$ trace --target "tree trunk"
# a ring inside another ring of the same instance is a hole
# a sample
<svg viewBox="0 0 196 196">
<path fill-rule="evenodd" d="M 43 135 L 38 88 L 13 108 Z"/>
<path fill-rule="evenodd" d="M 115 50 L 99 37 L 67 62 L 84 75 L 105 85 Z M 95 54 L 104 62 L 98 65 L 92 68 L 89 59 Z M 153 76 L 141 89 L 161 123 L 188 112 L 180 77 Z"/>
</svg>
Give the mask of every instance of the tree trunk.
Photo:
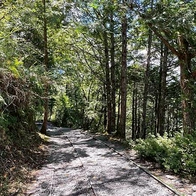
<svg viewBox="0 0 196 196">
<path fill-rule="evenodd" d="M 48 45 L 47 40 L 47 28 L 46 11 L 46 4 L 45 0 L 43 0 L 43 5 L 44 11 L 43 9 L 44 18 L 44 22 L 43 20 L 44 24 L 44 61 L 45 71 L 49 70 L 48 69 L 48 50 L 47 43 Z M 48 83 L 46 80 L 45 86 L 44 107 L 44 118 L 41 130 L 39 131 L 43 134 L 46 134 L 47 126 L 48 116 L 49 112 L 48 103 Z"/>
<path fill-rule="evenodd" d="M 133 91 L 132 98 L 132 140 L 136 141 L 134 140 L 136 140 L 137 126 L 138 126 L 137 123 L 138 123 L 137 116 L 138 105 L 136 104 L 138 104 L 137 97 L 138 96 L 137 93 L 138 95 L 137 91 L 136 82 L 134 81 Z"/>
<path fill-rule="evenodd" d="M 152 36 L 152 32 L 153 31 L 149 30 L 148 46 L 147 57 L 147 61 L 145 74 L 144 79 L 144 83 L 143 100 L 143 104 L 142 109 L 143 107 L 142 118 L 142 138 L 145 139 L 146 137 L 146 133 L 147 135 L 146 131 L 147 127 L 146 129 L 146 120 L 147 104 L 148 93 L 149 85 L 149 73 L 150 69 L 151 55 Z"/>
<path fill-rule="evenodd" d="M 178 37 L 179 51 L 178 59 L 179 57 L 180 71 L 180 82 L 182 94 L 182 101 L 183 121 L 183 129 L 185 134 L 189 134 L 194 132 L 195 130 L 195 115 L 196 107 L 194 97 L 194 80 L 191 68 L 191 60 L 195 55 L 196 54 L 193 55 L 189 48 L 189 44 L 185 38 L 181 35 L 179 33 Z"/>
<path fill-rule="evenodd" d="M 110 49 L 111 57 L 111 131 L 114 132 L 116 128 L 116 98 L 115 100 L 116 92 L 116 86 L 115 69 L 115 45 L 114 30 L 114 26 L 113 11 L 110 16 L 110 20 L 111 26 L 110 31 L 111 31 L 110 35 L 111 43 L 111 51 Z"/>
<path fill-rule="evenodd" d="M 163 51 L 161 56 L 160 71 L 160 77 L 159 92 L 158 109 L 157 129 L 157 132 L 162 136 L 164 135 L 165 129 L 164 131 L 165 117 L 165 103 L 166 89 L 166 85 L 167 69 L 167 65 L 168 49 L 165 45 L 163 49 L 163 47 L 161 47 Z"/>
<path fill-rule="evenodd" d="M 185 58 L 180 59 L 180 77 L 181 81 L 180 81 L 182 93 L 182 101 L 183 119 L 183 129 L 185 134 L 189 134 L 194 132 L 195 130 L 195 114 L 196 108 L 194 98 L 194 82 L 193 77 L 192 79 L 187 65 L 189 65 L 191 60 L 188 56 L 187 54 Z"/>
<path fill-rule="evenodd" d="M 103 114 L 104 119 L 103 120 L 104 130 L 108 129 L 107 128 L 107 106 L 106 101 L 107 103 L 106 96 L 106 88 L 104 84 L 103 100 L 103 110 L 104 116 Z"/>
<path fill-rule="evenodd" d="M 141 136 L 141 110 L 140 112 L 141 105 L 141 101 L 140 97 L 136 98 L 138 99 L 138 103 L 137 116 L 137 122 L 136 135 L 136 139 L 140 138 Z"/>
<path fill-rule="evenodd" d="M 106 31 L 104 31 L 104 44 L 105 60 L 106 77 L 106 93 L 107 109 L 107 124 L 106 131 L 110 134 L 112 129 L 111 128 L 111 86 L 110 75 L 109 58 L 108 41 L 108 36 Z"/>
<path fill-rule="evenodd" d="M 127 20 L 126 13 L 124 13 L 122 20 L 122 52 L 121 77 L 121 84 L 120 88 L 121 100 L 121 107 L 120 120 L 119 129 L 117 133 L 118 136 L 120 136 L 120 138 L 125 139 L 126 137 L 126 110 L 127 92 Z"/>
<path fill-rule="evenodd" d="M 120 127 L 119 123 L 120 125 L 120 116 L 121 110 L 120 105 L 121 107 L 120 102 L 121 104 L 121 98 L 120 91 L 119 89 L 119 94 L 117 104 L 118 104 L 118 108 L 117 121 L 117 134 L 118 136 L 119 125 Z"/>
</svg>

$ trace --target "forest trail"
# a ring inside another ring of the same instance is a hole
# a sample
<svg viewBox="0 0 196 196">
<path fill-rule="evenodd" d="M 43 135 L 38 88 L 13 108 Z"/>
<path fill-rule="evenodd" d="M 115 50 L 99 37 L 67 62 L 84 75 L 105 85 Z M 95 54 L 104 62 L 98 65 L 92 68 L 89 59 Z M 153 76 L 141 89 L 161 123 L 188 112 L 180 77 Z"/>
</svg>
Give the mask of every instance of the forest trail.
<svg viewBox="0 0 196 196">
<path fill-rule="evenodd" d="M 38 172 L 35 181 L 28 187 L 25 195 L 44 196 L 149 196 L 166 196 L 175 195 L 175 193 L 170 190 L 133 163 L 129 161 L 111 148 L 106 145 L 102 141 L 94 139 L 91 135 L 84 134 L 79 130 L 73 130 L 65 128 L 58 128 L 52 127 L 47 131 L 50 135 L 49 154 L 47 162 Z"/>
</svg>

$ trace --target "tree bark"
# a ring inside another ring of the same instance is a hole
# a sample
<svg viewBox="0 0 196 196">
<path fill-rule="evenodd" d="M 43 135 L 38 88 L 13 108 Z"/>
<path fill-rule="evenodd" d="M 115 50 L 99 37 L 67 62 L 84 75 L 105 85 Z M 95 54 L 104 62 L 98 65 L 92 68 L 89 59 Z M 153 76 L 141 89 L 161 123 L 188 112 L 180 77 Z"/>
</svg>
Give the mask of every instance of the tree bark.
<svg viewBox="0 0 196 196">
<path fill-rule="evenodd" d="M 143 104 L 142 109 L 143 107 L 142 116 L 142 129 L 141 127 L 142 134 L 142 138 L 145 139 L 146 137 L 146 133 L 147 135 L 146 131 L 147 127 L 146 129 L 146 121 L 147 105 L 148 94 L 149 84 L 149 73 L 150 69 L 151 55 L 152 36 L 152 32 L 150 29 L 149 31 L 148 45 L 147 58 L 146 69 L 144 79 L 144 83 L 143 100 Z"/>
<path fill-rule="evenodd" d="M 139 97 L 136 99 L 138 100 L 137 115 L 137 122 L 136 135 L 136 139 L 140 138 L 141 136 L 141 110 L 140 112 L 141 104 L 141 98 Z"/>
<path fill-rule="evenodd" d="M 112 115 L 111 106 L 111 87 L 110 72 L 109 61 L 109 57 L 108 40 L 108 36 L 106 31 L 104 31 L 104 46 L 105 58 L 105 62 L 106 78 L 106 93 L 107 109 L 107 124 L 106 131 L 110 134 L 112 129 L 111 128 L 111 113 Z"/>
<path fill-rule="evenodd" d="M 137 97 L 138 96 L 137 93 L 138 95 L 137 91 L 136 82 L 134 81 L 133 91 L 132 98 L 132 140 L 135 141 L 136 139 L 137 128 L 138 124 L 137 126 L 138 121 L 137 116 L 138 105 L 136 104 L 138 104 Z"/>
<path fill-rule="evenodd" d="M 121 83 L 120 87 L 121 101 L 121 109 L 120 118 L 119 129 L 117 133 L 117 134 L 120 138 L 125 139 L 126 137 L 126 111 L 127 93 L 127 20 L 126 13 L 124 13 L 122 20 L 122 55 L 121 72 Z"/>
<path fill-rule="evenodd" d="M 188 66 L 191 62 L 191 57 L 190 59 L 189 55 L 185 54 L 185 56 L 179 59 L 180 69 L 180 81 L 182 93 L 182 101 L 183 119 L 183 129 L 185 134 L 189 134 L 193 133 L 196 129 L 195 128 L 195 113 L 196 109 L 194 97 L 194 81 L 190 74 Z"/>
<path fill-rule="evenodd" d="M 158 111 L 157 128 L 157 132 L 162 136 L 163 136 L 165 131 L 164 127 L 165 121 L 165 103 L 166 89 L 166 85 L 167 69 L 167 65 L 168 49 L 165 45 L 164 47 L 161 47 L 163 51 L 161 56 L 160 71 L 160 77 L 159 90 L 158 107 Z"/>
<path fill-rule="evenodd" d="M 47 35 L 47 28 L 46 11 L 46 2 L 45 0 L 41 1 L 43 2 L 43 9 L 44 9 L 43 11 L 44 17 L 43 21 L 44 25 L 44 34 L 43 32 L 44 40 L 44 61 L 45 71 L 49 70 L 48 69 L 48 48 L 47 44 L 48 46 Z M 45 93 L 43 94 L 45 94 L 44 98 L 45 96 L 44 103 L 44 118 L 41 130 L 39 131 L 43 134 L 46 134 L 47 126 L 48 116 L 49 112 L 48 103 L 48 83 L 46 80 L 45 87 Z"/>
<path fill-rule="evenodd" d="M 115 69 L 115 45 L 114 30 L 114 26 L 113 11 L 110 15 L 110 19 L 111 27 L 110 29 L 111 33 L 110 32 L 111 46 L 110 52 L 111 56 L 111 131 L 114 132 L 116 128 L 116 97 L 115 99 L 116 93 L 116 86 Z"/>
<path fill-rule="evenodd" d="M 183 121 L 183 129 L 185 134 L 189 134 L 193 133 L 196 129 L 195 124 L 195 116 L 196 106 L 194 98 L 194 82 L 193 74 L 191 68 L 191 59 L 196 55 L 191 52 L 189 48 L 189 44 L 185 38 L 184 37 L 184 36 L 179 34 L 178 37 L 178 41 L 179 51 L 178 55 L 180 68 L 180 82 L 182 94 L 182 101 Z"/>
<path fill-rule="evenodd" d="M 120 125 L 120 119 L 121 107 L 120 102 L 121 104 L 121 96 L 120 91 L 119 89 L 119 94 L 117 104 L 118 104 L 118 108 L 117 121 L 117 134 L 118 136 L 118 132 Z"/>
</svg>

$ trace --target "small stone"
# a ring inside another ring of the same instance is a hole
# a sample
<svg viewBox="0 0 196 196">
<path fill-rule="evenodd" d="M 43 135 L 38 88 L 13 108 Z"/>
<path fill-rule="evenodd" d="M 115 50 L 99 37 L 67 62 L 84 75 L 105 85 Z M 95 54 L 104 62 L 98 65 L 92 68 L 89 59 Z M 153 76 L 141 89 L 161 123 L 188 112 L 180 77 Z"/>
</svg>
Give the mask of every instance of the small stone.
<svg viewBox="0 0 196 196">
<path fill-rule="evenodd" d="M 192 189 L 195 193 L 196 191 L 196 186 L 193 186 Z"/>
<path fill-rule="evenodd" d="M 191 194 L 193 195 L 191 196 L 196 196 L 196 192 L 195 192 Z"/>
<path fill-rule="evenodd" d="M 170 175 L 166 175 L 167 178 L 173 180 L 175 179 L 175 176 Z"/>
</svg>

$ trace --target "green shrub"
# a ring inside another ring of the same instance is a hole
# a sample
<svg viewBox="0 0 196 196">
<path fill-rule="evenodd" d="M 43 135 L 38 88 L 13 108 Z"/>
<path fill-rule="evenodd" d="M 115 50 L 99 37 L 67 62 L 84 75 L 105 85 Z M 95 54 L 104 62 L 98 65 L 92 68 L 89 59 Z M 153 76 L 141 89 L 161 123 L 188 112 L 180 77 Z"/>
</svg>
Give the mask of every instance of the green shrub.
<svg viewBox="0 0 196 196">
<path fill-rule="evenodd" d="M 142 139 L 137 140 L 137 144 L 135 147 L 136 150 L 138 151 L 139 155 L 153 161 L 155 161 L 161 164 L 168 155 L 169 147 L 171 145 L 171 141 L 167 138 L 167 136 L 162 137 L 160 136 L 156 137 L 152 135 L 150 135 L 146 140 L 142 140 Z"/>
<path fill-rule="evenodd" d="M 196 175 L 196 142 L 195 137 L 191 135 L 185 136 L 184 136 L 180 133 L 178 133 L 172 138 L 167 137 L 166 135 L 163 137 L 159 136 L 157 137 L 150 135 L 146 140 L 138 139 L 135 148 L 138 152 L 140 156 L 157 162 L 167 170 L 173 171 L 176 173 L 185 173 L 189 175 L 194 176 Z"/>
</svg>

